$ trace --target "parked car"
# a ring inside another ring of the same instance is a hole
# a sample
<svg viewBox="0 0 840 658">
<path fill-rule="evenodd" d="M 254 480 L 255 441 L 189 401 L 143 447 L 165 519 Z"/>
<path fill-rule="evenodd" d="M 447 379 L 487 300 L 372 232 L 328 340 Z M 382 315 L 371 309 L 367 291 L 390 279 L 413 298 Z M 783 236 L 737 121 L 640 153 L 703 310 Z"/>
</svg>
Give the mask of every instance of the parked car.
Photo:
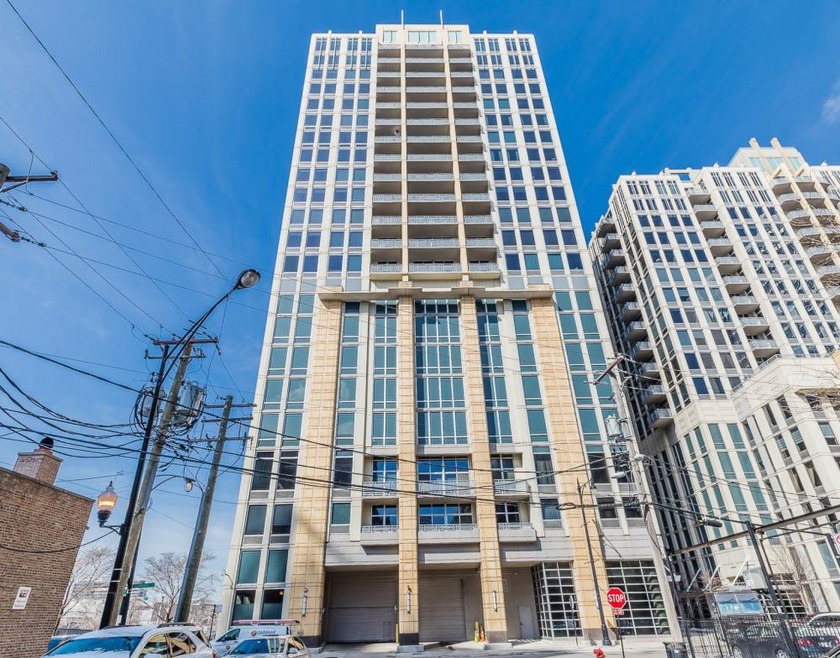
<svg viewBox="0 0 840 658">
<path fill-rule="evenodd" d="M 78 654 L 88 658 L 93 655 L 107 654 L 107 658 L 150 658 L 155 657 L 168 658 L 189 654 L 190 658 L 216 658 L 215 653 L 207 641 L 202 630 L 192 625 L 173 625 L 166 624 L 159 626 L 126 626 L 110 627 L 76 636 L 60 644 L 46 654 L 46 656 L 70 656 Z"/>
<path fill-rule="evenodd" d="M 825 613 L 820 613 L 809 616 L 805 620 L 804 626 L 808 628 L 818 629 L 822 632 L 830 634 L 840 638 L 840 613 L 834 612 L 829 612 Z"/>
<path fill-rule="evenodd" d="M 311 654 L 301 639 L 293 634 L 284 636 L 274 636 L 254 638 L 244 640 L 234 649 L 230 653 L 230 657 L 246 656 L 250 658 L 287 658 L 291 656 L 298 658 L 310 658 Z"/>
<path fill-rule="evenodd" d="M 48 641 L 47 652 L 69 639 L 88 632 L 87 630 L 79 629 L 59 629 L 56 635 L 55 635 Z"/>
<path fill-rule="evenodd" d="M 732 658 L 817 658 L 832 650 L 838 644 L 838 640 L 834 635 L 822 633 L 817 629 L 812 629 L 804 627 L 791 628 L 792 638 L 795 644 L 796 656 L 791 656 L 791 652 L 779 628 L 774 624 L 756 624 L 745 629 L 743 635 L 739 637 L 732 637 Z"/>
<path fill-rule="evenodd" d="M 299 622 L 289 619 L 280 620 L 267 620 L 251 622 L 236 623 L 227 631 L 211 643 L 212 648 L 216 651 L 219 658 L 223 657 L 230 653 L 243 641 L 248 639 L 275 636 L 294 635 L 294 626 Z"/>
</svg>

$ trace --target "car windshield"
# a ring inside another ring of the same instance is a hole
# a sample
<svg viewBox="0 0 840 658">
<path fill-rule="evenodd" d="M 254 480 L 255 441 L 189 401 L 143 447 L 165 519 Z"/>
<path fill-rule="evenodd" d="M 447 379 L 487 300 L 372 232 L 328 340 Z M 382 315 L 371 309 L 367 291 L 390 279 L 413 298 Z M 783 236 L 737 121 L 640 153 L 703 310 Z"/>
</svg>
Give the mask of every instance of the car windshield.
<svg viewBox="0 0 840 658">
<path fill-rule="evenodd" d="M 138 645 L 141 639 L 140 636 L 129 637 L 110 636 L 106 637 L 99 637 L 77 638 L 64 643 L 57 647 L 47 655 L 53 656 L 58 655 L 67 655 L 85 652 L 108 653 L 121 653 L 130 654 Z"/>
<path fill-rule="evenodd" d="M 253 638 L 241 642 L 231 653 L 231 655 L 244 655 L 264 653 L 281 653 L 283 645 L 283 638 Z"/>
</svg>

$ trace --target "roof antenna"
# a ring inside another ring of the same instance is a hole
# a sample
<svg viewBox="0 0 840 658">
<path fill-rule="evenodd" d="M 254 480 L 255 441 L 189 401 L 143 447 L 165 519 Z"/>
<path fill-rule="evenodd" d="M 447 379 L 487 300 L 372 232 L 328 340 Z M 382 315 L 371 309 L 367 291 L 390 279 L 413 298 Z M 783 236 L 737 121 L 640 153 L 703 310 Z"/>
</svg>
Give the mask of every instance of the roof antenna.
<svg viewBox="0 0 840 658">
<path fill-rule="evenodd" d="M 404 13 L 405 13 L 403 9 L 400 10 L 401 20 L 401 27 L 404 27 L 405 23 L 404 20 L 405 18 Z"/>
<path fill-rule="evenodd" d="M 443 29 L 444 25 L 443 12 L 441 8 L 439 11 L 440 20 L 440 24 Z"/>
</svg>

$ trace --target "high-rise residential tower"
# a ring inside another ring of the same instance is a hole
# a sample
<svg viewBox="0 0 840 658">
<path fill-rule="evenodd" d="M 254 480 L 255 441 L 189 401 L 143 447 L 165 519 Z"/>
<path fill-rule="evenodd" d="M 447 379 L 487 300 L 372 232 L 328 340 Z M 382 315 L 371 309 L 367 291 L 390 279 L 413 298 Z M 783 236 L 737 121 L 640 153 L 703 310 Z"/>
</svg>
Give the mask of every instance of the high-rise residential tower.
<svg viewBox="0 0 840 658">
<path fill-rule="evenodd" d="M 836 505 L 840 500 L 840 451 L 836 437 L 840 435 L 840 374 L 833 358 L 840 343 L 840 315 L 832 300 L 838 299 L 840 218 L 837 167 L 809 167 L 798 152 L 773 140 L 771 147 L 761 147 L 753 140 L 728 165 L 620 177 L 590 245 L 631 411 L 631 420 L 648 460 L 654 500 L 659 502 L 664 540 L 682 574 L 677 586 L 681 596 L 700 608 L 711 590 L 742 585 L 768 592 L 759 574 L 758 557 L 744 532 L 746 521 L 759 525 L 801 518 L 761 537 L 784 605 L 793 613 L 840 609 L 840 572 L 832 540 L 838 521 Z M 702 526 L 703 515 L 723 518 L 722 528 Z"/>
<path fill-rule="evenodd" d="M 465 25 L 380 25 L 374 34 L 317 34 L 312 37 L 256 394 L 258 434 L 248 452 L 227 571 L 223 624 L 250 619 L 295 618 L 309 640 L 418 642 L 473 639 L 477 623 L 491 642 L 515 638 L 592 636 L 616 624 L 603 599 L 608 584 L 624 588 L 630 601 L 622 622 L 625 634 L 667 634 L 674 625 L 664 568 L 637 500 L 644 485 L 633 477 L 624 442 L 609 443 L 604 419 L 620 414 L 609 382 L 591 384 L 611 358 L 603 315 L 534 39 L 526 34 L 472 34 Z"/>
</svg>

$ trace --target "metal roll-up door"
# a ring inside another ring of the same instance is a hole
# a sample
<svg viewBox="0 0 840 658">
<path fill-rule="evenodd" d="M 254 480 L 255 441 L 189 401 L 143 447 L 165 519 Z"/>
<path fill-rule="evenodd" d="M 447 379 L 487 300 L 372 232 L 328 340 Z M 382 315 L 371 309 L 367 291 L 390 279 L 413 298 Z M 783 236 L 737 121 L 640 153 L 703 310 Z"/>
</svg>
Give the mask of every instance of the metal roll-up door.
<svg viewBox="0 0 840 658">
<path fill-rule="evenodd" d="M 330 601 L 327 620 L 326 639 L 330 642 L 395 642 L 395 628 L 397 621 L 395 607 L 397 603 L 397 580 L 371 580 L 370 575 L 353 578 L 332 581 L 330 587 Z"/>
<path fill-rule="evenodd" d="M 420 579 L 420 642 L 449 642 L 466 641 L 466 637 L 463 586 L 461 578 L 457 577 Z"/>
</svg>

